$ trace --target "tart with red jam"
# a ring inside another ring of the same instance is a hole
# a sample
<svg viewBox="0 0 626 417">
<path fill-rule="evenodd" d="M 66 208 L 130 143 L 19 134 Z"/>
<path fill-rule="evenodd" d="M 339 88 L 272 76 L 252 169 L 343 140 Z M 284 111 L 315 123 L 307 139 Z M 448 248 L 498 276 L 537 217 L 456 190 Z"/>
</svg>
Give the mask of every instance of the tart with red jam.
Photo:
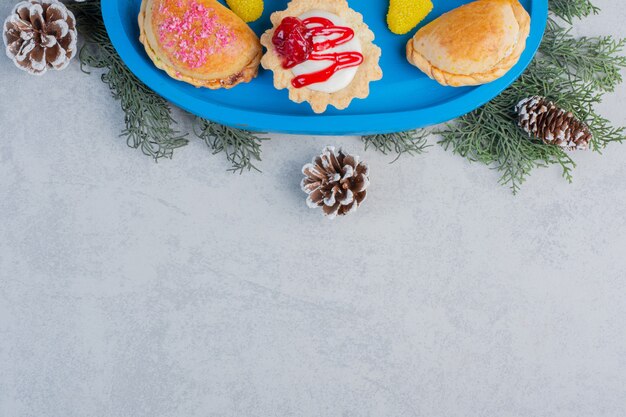
<svg viewBox="0 0 626 417">
<path fill-rule="evenodd" d="M 347 108 L 354 98 L 366 98 L 369 94 L 369 82 L 382 79 L 382 71 L 379 65 L 381 49 L 373 44 L 374 34 L 363 21 L 362 15 L 350 9 L 346 0 L 292 0 L 286 10 L 273 13 L 271 17 L 273 28 L 264 33 L 260 41 L 267 50 L 261 61 L 262 67 L 274 72 L 274 84 L 277 89 L 289 89 L 289 99 L 297 103 L 308 102 L 315 113 L 324 113 L 330 104 L 340 110 Z"/>
</svg>

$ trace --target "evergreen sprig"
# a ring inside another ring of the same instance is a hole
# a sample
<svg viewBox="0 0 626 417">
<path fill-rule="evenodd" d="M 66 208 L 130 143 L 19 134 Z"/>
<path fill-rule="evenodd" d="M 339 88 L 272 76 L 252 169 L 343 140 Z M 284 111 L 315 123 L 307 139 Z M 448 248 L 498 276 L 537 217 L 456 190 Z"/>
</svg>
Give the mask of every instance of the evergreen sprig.
<svg viewBox="0 0 626 417">
<path fill-rule="evenodd" d="M 126 129 L 121 134 L 127 138 L 128 145 L 134 148 L 140 148 L 145 154 L 157 159 L 165 157 L 171 158 L 175 149 L 188 144 L 187 134 L 183 134 L 174 128 L 175 122 L 172 117 L 169 103 L 151 90 L 136 77 L 123 62 L 112 45 L 105 28 L 101 13 L 100 0 L 93 0 L 82 3 L 73 3 L 69 5 L 78 19 L 78 28 L 86 42 L 79 55 L 83 72 L 87 67 L 105 70 L 101 78 L 110 88 L 114 98 L 120 100 L 125 116 Z M 232 165 L 231 171 L 240 172 L 253 169 L 258 170 L 254 163 L 261 161 L 261 144 L 266 138 L 260 138 L 253 133 L 217 124 L 198 117 L 194 124 L 194 133 L 210 147 L 214 154 L 224 153 L 227 159 Z"/>
<path fill-rule="evenodd" d="M 613 90 L 623 80 L 620 72 L 626 65 L 626 59 L 622 54 L 626 42 L 608 36 L 575 38 L 563 24 L 597 13 L 599 9 L 588 0 L 549 0 L 551 15 L 539 54 L 523 75 L 499 96 L 486 105 L 447 125 L 440 132 L 442 146 L 471 160 L 492 166 L 502 173 L 501 183 L 509 185 L 515 193 L 534 168 L 556 164 L 560 166 L 566 179 L 571 180 L 571 172 L 575 165 L 571 157 L 560 148 L 531 140 L 517 128 L 514 107 L 520 99 L 533 95 L 544 96 L 586 121 L 593 133 L 592 150 L 599 151 L 612 142 L 622 142 L 625 138 L 624 128 L 612 126 L 608 120 L 596 113 L 594 106 L 602 100 L 604 94 Z M 119 100 L 125 113 L 126 128 L 123 133 L 129 145 L 155 158 L 171 157 L 175 149 L 188 143 L 186 136 L 175 129 L 168 103 L 149 89 L 127 69 L 111 44 L 102 21 L 99 0 L 92 0 L 88 2 L 70 5 L 79 20 L 79 29 L 87 41 L 80 54 L 81 66 L 104 69 L 102 79 L 111 89 L 113 96 Z M 231 163 L 234 171 L 257 169 L 255 163 L 260 160 L 260 146 L 263 139 L 252 133 L 219 125 L 203 119 L 196 119 L 193 132 L 216 153 L 223 152 Z M 366 149 L 372 147 L 384 153 L 418 154 L 426 150 L 428 133 L 423 130 L 363 137 Z"/>
<path fill-rule="evenodd" d="M 262 142 L 268 138 L 262 138 L 248 131 L 232 128 L 222 125 L 200 118 L 196 118 L 194 125 L 194 134 L 205 142 L 213 152 L 213 154 L 224 153 L 227 159 L 232 165 L 231 171 L 241 173 L 245 170 L 259 170 L 255 165 L 256 162 L 261 161 L 261 148 Z"/>
<path fill-rule="evenodd" d="M 544 38 L 537 56 L 521 77 L 500 95 L 482 107 L 448 124 L 438 132 L 441 136 L 440 145 L 472 161 L 479 162 L 495 168 L 501 173 L 500 183 L 508 185 L 515 194 L 534 168 L 556 165 L 561 167 L 563 175 L 568 181 L 572 181 L 572 170 L 576 166 L 569 153 L 556 146 L 546 145 L 539 141 L 530 139 L 517 127 L 514 107 L 521 99 L 535 95 L 544 96 L 588 123 L 594 137 L 590 148 L 599 152 L 611 142 L 623 142 L 626 138 L 626 133 L 622 127 L 613 127 L 610 122 L 596 112 L 595 105 L 601 102 L 605 93 L 613 91 L 622 81 L 621 70 L 626 67 L 626 59 L 623 55 L 625 41 L 615 39 L 609 36 L 575 38 L 563 24 L 600 12 L 589 0 L 549 0 L 551 15 Z M 395 138 L 389 135 L 378 138 L 382 142 L 394 143 Z"/>
<path fill-rule="evenodd" d="M 83 3 L 76 3 L 69 5 L 76 16 L 78 21 L 78 28 L 85 41 L 79 55 L 83 72 L 89 72 L 84 68 L 89 67 L 104 70 L 102 81 L 108 85 L 114 98 L 120 101 L 125 117 L 125 128 L 121 135 L 126 137 L 128 146 L 140 149 L 143 153 L 152 157 L 156 160 L 164 157 L 171 158 L 175 149 L 185 146 L 188 142 L 184 134 L 173 128 L 175 123 L 171 115 L 171 110 L 167 102 L 142 83 L 125 65 L 115 50 L 108 37 L 101 15 L 100 1 L 90 1 Z"/>
<path fill-rule="evenodd" d="M 440 133 L 442 138 L 439 143 L 447 150 L 451 148 L 453 152 L 474 162 L 478 162 L 494 167 L 501 172 L 501 183 L 509 186 L 515 194 L 533 169 L 554 164 L 560 165 L 563 171 L 563 175 L 568 181 L 572 180 L 571 172 L 575 166 L 571 157 L 558 146 L 545 145 L 539 141 L 530 140 L 518 127 L 513 109 L 521 98 L 534 95 L 543 95 L 562 105 L 569 103 L 571 108 L 584 103 L 584 105 L 575 109 L 577 115 L 582 115 L 596 99 L 589 90 L 585 89 L 583 81 L 576 81 L 578 87 L 575 92 L 568 90 L 569 82 L 560 78 L 559 68 L 544 66 L 535 61 L 523 75 L 512 86 L 486 105 L 446 126 Z M 584 93 L 584 97 L 576 97 L 576 92 Z"/>
<path fill-rule="evenodd" d="M 615 87 L 622 82 L 621 69 L 626 67 L 626 57 L 620 54 L 626 44 L 624 39 L 616 40 L 608 36 L 575 38 L 571 35 L 570 30 L 560 27 L 552 20 L 540 47 L 540 57 L 542 61 L 552 65 L 557 65 L 573 78 L 579 78 L 592 84 L 594 90 L 610 92 L 614 91 Z"/>
<path fill-rule="evenodd" d="M 569 23 L 570 25 L 573 24 L 575 19 L 580 19 L 588 16 L 592 14 L 598 14 L 601 10 L 592 4 L 591 0 L 549 0 L 549 9 L 551 13 Z"/>
<path fill-rule="evenodd" d="M 412 156 L 424 153 L 429 146 L 427 140 L 430 133 L 425 130 L 413 130 L 413 131 L 371 135 L 361 137 L 366 151 L 371 147 L 381 152 L 385 155 L 396 152 L 397 156 L 392 163 L 399 159 L 404 153 Z"/>
</svg>

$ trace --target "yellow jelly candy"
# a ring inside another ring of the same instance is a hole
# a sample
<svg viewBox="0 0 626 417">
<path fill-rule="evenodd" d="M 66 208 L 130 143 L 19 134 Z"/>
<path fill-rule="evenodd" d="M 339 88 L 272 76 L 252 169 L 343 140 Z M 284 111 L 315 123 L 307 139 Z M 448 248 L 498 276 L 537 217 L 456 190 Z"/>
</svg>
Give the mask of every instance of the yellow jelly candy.
<svg viewBox="0 0 626 417">
<path fill-rule="evenodd" d="M 252 22 L 260 18 L 263 12 L 264 6 L 263 0 L 226 0 L 226 2 L 232 11 L 242 19 L 246 22 Z"/>
<path fill-rule="evenodd" d="M 388 26 L 391 31 L 396 34 L 406 34 L 418 25 L 433 9 L 433 3 L 429 0 L 390 0 L 390 4 L 387 19 Z"/>
</svg>

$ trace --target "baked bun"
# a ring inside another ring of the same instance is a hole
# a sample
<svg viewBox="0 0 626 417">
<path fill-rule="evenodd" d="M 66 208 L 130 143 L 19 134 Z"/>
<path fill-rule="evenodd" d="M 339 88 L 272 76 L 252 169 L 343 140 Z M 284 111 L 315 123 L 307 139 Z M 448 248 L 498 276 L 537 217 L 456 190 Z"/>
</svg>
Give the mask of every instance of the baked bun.
<svg viewBox="0 0 626 417">
<path fill-rule="evenodd" d="M 463 86 L 484 84 L 501 77 L 517 63 L 526 46 L 526 40 L 530 31 L 530 16 L 517 0 L 479 0 L 462 6 L 447 13 L 420 29 L 407 45 L 407 57 L 409 62 L 421 69 L 431 78 L 445 86 Z"/>
<path fill-rule="evenodd" d="M 262 50 L 258 37 L 238 16 L 215 0 L 143 0 L 139 16 L 140 40 L 144 46 L 148 55 L 157 67 L 165 71 L 171 77 L 198 87 L 206 87 L 211 89 L 230 88 L 242 82 L 248 82 L 256 76 L 262 54 Z"/>
</svg>

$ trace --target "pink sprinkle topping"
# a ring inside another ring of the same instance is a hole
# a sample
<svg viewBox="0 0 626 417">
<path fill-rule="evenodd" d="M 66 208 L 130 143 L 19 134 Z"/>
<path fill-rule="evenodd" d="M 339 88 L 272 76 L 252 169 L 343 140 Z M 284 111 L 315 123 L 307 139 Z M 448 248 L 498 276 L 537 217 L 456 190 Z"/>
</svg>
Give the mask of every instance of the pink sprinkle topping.
<svg viewBox="0 0 626 417">
<path fill-rule="evenodd" d="M 235 34 L 232 29 L 219 23 L 213 9 L 207 7 L 195 0 L 164 0 L 159 7 L 159 12 L 166 17 L 159 27 L 159 37 L 162 44 L 173 54 L 175 58 L 185 63 L 191 68 L 198 68 L 204 65 L 210 56 L 224 49 L 235 39 Z M 175 5 L 175 10 L 170 9 L 171 4 Z M 185 10 L 181 17 L 180 10 Z"/>
</svg>

